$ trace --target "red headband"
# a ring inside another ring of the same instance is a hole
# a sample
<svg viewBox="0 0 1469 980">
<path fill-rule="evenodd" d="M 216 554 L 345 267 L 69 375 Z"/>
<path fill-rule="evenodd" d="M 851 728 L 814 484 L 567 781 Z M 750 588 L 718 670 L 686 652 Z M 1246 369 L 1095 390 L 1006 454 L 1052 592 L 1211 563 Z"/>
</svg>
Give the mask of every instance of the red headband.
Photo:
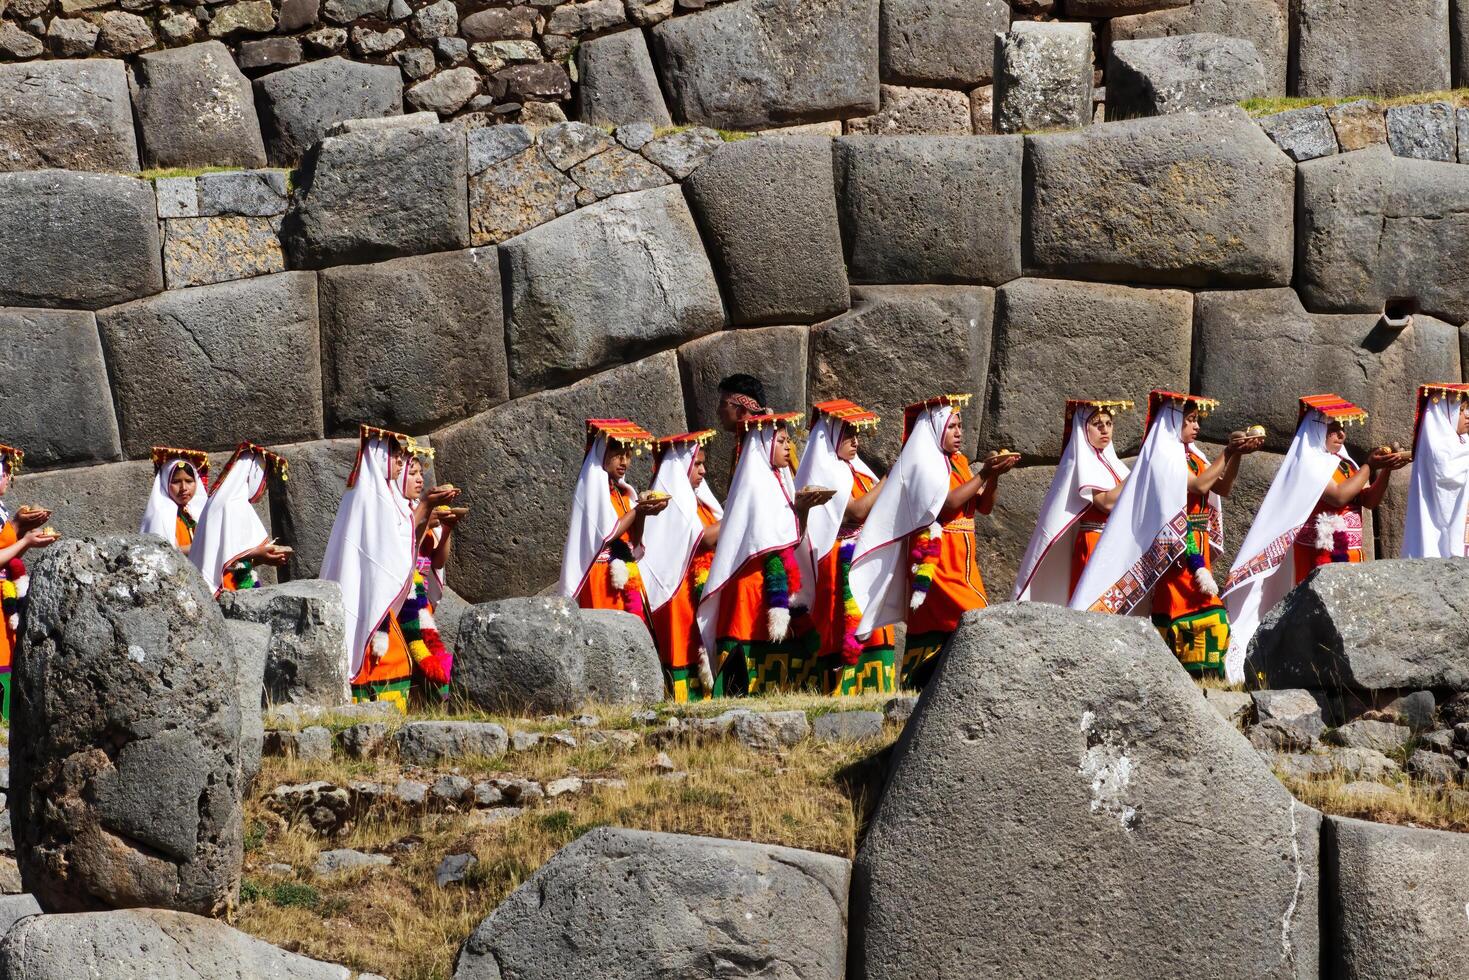
<svg viewBox="0 0 1469 980">
<path fill-rule="evenodd" d="M 726 397 L 735 405 L 757 413 L 762 411 L 762 406 L 754 399 L 747 395 L 736 393 L 726 393 Z"/>
</svg>

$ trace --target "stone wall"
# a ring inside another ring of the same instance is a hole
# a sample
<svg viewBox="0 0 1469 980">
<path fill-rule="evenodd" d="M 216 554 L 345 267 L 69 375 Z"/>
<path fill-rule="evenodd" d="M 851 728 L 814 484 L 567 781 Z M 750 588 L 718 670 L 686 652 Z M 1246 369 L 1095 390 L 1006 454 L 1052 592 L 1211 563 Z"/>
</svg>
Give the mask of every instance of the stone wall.
<svg viewBox="0 0 1469 980">
<path fill-rule="evenodd" d="M 1014 133 L 1207 107 L 1258 95 L 1387 96 L 1444 89 L 1466 82 L 1462 0 L 1300 0 L 739 0 L 6 0 L 0 3 L 0 170 L 50 166 L 128 172 L 143 168 L 292 166 L 333 124 L 347 119 L 424 111 L 481 125 L 504 122 L 676 123 L 742 131 L 812 125 L 825 135 Z M 69 127 L 99 125 L 89 145 L 58 149 Z"/>
<path fill-rule="evenodd" d="M 1250 421 L 1270 428 L 1269 452 L 1250 461 L 1228 514 L 1237 543 L 1293 431 L 1297 396 L 1334 389 L 1374 413 L 1353 450 L 1411 437 L 1413 386 L 1464 377 L 1460 324 L 1469 318 L 1469 287 L 1461 279 L 1469 182 L 1457 164 L 1395 156 L 1385 144 L 1341 152 L 1358 131 L 1345 123 L 1298 163 L 1239 111 L 1100 124 L 1071 134 L 966 137 L 774 136 L 729 140 L 699 127 L 657 135 L 652 125 L 470 128 L 413 118 L 352 124 L 309 149 L 299 171 L 249 170 L 152 179 L 54 169 L 0 174 L 0 331 L 10 354 L 0 365 L 4 439 L 29 450 L 13 499 L 55 506 L 57 525 L 72 534 L 137 526 L 148 478 L 147 447 L 162 442 L 223 451 L 243 437 L 275 446 L 292 461 L 292 480 L 269 497 L 273 532 L 298 548 L 290 576 L 314 575 L 362 421 L 432 436 L 440 477 L 466 488 L 475 510 L 456 551 L 454 586 L 474 600 L 537 592 L 554 581 L 585 416 L 627 415 L 660 433 L 713 423 L 714 380 L 738 369 L 763 375 L 778 408 L 842 394 L 871 405 L 888 419 L 866 450 L 878 467 L 893 456 L 900 405 L 938 390 L 973 391 L 966 448 L 1015 448 L 1026 455 L 979 534 L 993 594 L 1005 595 L 1059 449 L 1061 400 L 1068 396 L 1140 397 L 1152 386 L 1192 389 L 1225 401 L 1204 429 L 1213 444 Z M 1402 520 L 1398 495 L 1379 514 L 1378 539 L 1391 550 Z M 1120 447 L 1136 451 L 1141 418 L 1120 420 Z M 730 444 L 712 446 L 715 485 L 727 479 Z"/>
</svg>

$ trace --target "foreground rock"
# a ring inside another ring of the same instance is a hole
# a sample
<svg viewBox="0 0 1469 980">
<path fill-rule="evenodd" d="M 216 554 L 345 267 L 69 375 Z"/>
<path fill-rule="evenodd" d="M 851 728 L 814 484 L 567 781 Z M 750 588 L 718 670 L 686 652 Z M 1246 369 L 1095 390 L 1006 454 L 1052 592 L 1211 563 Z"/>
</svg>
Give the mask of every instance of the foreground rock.
<svg viewBox="0 0 1469 980">
<path fill-rule="evenodd" d="M 1469 976 L 1469 929 L 1464 912 L 1469 903 L 1469 837 L 1459 833 L 1402 827 L 1333 816 L 1326 818 L 1322 844 L 1322 858 L 1327 880 L 1323 893 L 1328 927 L 1323 937 L 1332 976 L 1363 979 Z"/>
<path fill-rule="evenodd" d="M 864 978 L 1010 976 L 1315 978 L 1318 974 L 1317 875 L 1319 813 L 1295 802 L 1237 730 L 1218 717 L 1145 622 L 1026 604 L 998 606 L 966 617 L 894 752 L 891 777 L 854 867 L 853 956 L 865 959 Z M 1180 914 L 1180 908 L 1209 909 L 1207 916 Z"/>
<path fill-rule="evenodd" d="M 0 945 L 0 975 L 21 980 L 56 978 L 105 977 L 109 980 L 177 980 L 210 977 L 233 980 L 270 980 L 288 976 L 296 980 L 347 980 L 354 974 L 346 968 L 297 955 L 240 932 L 223 923 L 195 915 L 149 908 L 84 914 L 31 916 L 19 922 Z"/>
<path fill-rule="evenodd" d="M 1389 689 L 1434 689 L 1469 690 L 1469 664 L 1463 656 L 1465 637 L 1469 635 L 1469 564 L 1450 560 L 1387 560 L 1360 564 L 1323 566 L 1266 615 L 1250 647 L 1245 676 L 1260 679 L 1261 687 L 1304 687 L 1367 691 Z"/>
<path fill-rule="evenodd" d="M 317 580 L 303 580 L 246 591 L 223 593 L 219 604 L 225 617 L 267 625 L 271 631 L 264 669 L 266 699 L 273 704 L 286 702 L 324 706 L 344 705 L 350 702 L 350 689 L 345 658 L 345 624 L 340 587 L 336 583 Z"/>
<path fill-rule="evenodd" d="M 655 703 L 663 694 L 661 669 L 649 633 L 632 614 L 608 610 L 580 610 L 573 601 L 558 597 L 528 597 L 489 602 L 472 607 L 462 615 L 458 631 L 454 680 L 455 688 L 476 707 L 533 714 L 573 711 L 589 701 L 611 704 Z"/>
<path fill-rule="evenodd" d="M 14 680 L 11 756 L 11 797 L 17 854 L 27 886 L 47 910 L 65 912 L 145 905 L 220 916 L 234 907 L 242 857 L 240 682 L 233 641 L 205 583 L 177 550 L 152 536 L 107 536 L 61 542 L 42 554 L 33 566 L 29 618 Z"/>
<path fill-rule="evenodd" d="M 454 980 L 554 980 L 574 976 L 635 980 L 675 977 L 755 976 L 834 980 L 845 977 L 847 897 L 851 863 L 842 858 L 780 846 L 601 827 L 562 849 L 479 925 L 460 949 L 455 965 Z"/>
</svg>

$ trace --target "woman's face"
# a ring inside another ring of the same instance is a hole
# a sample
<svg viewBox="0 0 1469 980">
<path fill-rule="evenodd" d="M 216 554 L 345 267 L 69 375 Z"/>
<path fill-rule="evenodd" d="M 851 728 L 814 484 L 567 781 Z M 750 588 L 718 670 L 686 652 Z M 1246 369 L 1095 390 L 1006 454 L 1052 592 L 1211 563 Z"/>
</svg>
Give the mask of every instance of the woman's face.
<svg viewBox="0 0 1469 980">
<path fill-rule="evenodd" d="M 778 469 L 789 465 L 791 446 L 791 440 L 788 431 L 783 428 L 778 428 L 775 433 L 772 450 L 772 467 Z"/>
<path fill-rule="evenodd" d="M 1185 413 L 1180 435 L 1181 441 L 1186 445 L 1190 445 L 1197 439 L 1200 429 L 1200 422 L 1198 410 L 1191 410 Z"/>
<path fill-rule="evenodd" d="M 1458 419 L 1457 430 L 1458 434 L 1462 436 L 1469 433 L 1469 402 L 1461 402 Z M 3 485 L 0 485 L 0 493 L 3 493 Z"/>
<path fill-rule="evenodd" d="M 604 455 L 603 468 L 614 481 L 620 481 L 625 477 L 631 462 L 631 451 L 626 445 L 616 442 L 610 442 Z"/>
<path fill-rule="evenodd" d="M 963 441 L 963 431 L 960 413 L 956 410 L 951 413 L 942 435 L 941 448 L 946 454 L 953 454 L 959 452 Z"/>
<path fill-rule="evenodd" d="M 424 489 L 424 481 L 422 464 L 419 459 L 415 458 L 408 464 L 408 473 L 404 493 L 408 500 L 417 500 L 422 496 Z"/>
<path fill-rule="evenodd" d="M 698 488 L 704 481 L 706 470 L 706 453 L 703 447 L 699 447 L 696 451 L 689 473 L 691 487 Z"/>
<path fill-rule="evenodd" d="M 0 496 L 8 491 L 11 480 L 11 466 L 6 462 L 0 469 Z"/>
<path fill-rule="evenodd" d="M 1086 437 L 1092 448 L 1098 451 L 1104 450 L 1112 444 L 1114 420 L 1110 413 L 1103 411 L 1096 411 L 1086 425 Z"/>
<path fill-rule="evenodd" d="M 836 449 L 837 456 L 844 461 L 850 462 L 856 458 L 860 447 L 860 442 L 857 429 L 849 424 L 843 424 L 841 434 Z"/>
<path fill-rule="evenodd" d="M 176 465 L 173 470 L 169 479 L 168 489 L 171 497 L 178 506 L 183 507 L 187 506 L 195 494 L 197 487 L 197 481 L 191 467 L 184 465 Z"/>
<path fill-rule="evenodd" d="M 402 473 L 405 459 L 404 455 L 399 451 L 390 451 L 389 468 L 389 472 L 390 482 L 396 483 L 399 479 Z"/>
</svg>

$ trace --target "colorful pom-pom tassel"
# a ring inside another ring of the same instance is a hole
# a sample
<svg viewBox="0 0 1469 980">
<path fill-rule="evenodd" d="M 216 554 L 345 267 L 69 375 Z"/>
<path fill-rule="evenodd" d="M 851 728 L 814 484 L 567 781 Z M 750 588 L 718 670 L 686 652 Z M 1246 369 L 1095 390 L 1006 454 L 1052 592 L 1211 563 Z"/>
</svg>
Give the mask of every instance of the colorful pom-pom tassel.
<svg viewBox="0 0 1469 980">
<path fill-rule="evenodd" d="M 912 561 L 913 589 L 910 601 L 910 609 L 917 610 L 923 603 L 927 597 L 937 570 L 937 563 L 941 550 L 942 526 L 934 522 L 926 529 L 919 531 L 915 537 L 910 556 Z"/>
</svg>

